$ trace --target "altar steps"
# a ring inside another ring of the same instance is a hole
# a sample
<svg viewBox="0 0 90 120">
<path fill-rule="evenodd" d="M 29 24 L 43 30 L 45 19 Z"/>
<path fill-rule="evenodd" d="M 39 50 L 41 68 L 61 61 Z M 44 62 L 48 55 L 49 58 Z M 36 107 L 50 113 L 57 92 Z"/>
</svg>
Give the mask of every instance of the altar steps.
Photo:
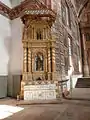
<svg viewBox="0 0 90 120">
<path fill-rule="evenodd" d="M 75 88 L 90 88 L 90 78 L 88 77 L 89 78 L 84 77 L 86 78 L 82 77 L 84 78 L 78 78 Z"/>
</svg>

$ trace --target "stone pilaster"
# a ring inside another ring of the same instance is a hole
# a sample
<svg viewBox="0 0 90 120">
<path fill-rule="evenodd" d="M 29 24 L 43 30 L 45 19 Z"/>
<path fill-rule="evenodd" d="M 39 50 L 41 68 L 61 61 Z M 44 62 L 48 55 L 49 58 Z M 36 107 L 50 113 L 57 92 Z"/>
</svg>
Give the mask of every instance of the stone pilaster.
<svg viewBox="0 0 90 120">
<path fill-rule="evenodd" d="M 90 76 L 89 75 L 89 69 L 87 60 L 87 56 L 86 43 L 85 44 L 86 39 L 84 34 L 82 34 L 83 44 L 84 54 L 83 52 L 84 55 L 84 59 L 83 57 L 84 61 L 84 67 L 83 65 L 84 71 L 84 77 Z"/>
</svg>

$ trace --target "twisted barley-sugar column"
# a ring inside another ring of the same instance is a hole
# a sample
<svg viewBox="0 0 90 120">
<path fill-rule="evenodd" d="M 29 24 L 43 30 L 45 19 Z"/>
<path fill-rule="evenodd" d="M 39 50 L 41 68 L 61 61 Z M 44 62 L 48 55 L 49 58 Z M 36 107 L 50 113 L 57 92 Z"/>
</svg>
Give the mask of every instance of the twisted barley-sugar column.
<svg viewBox="0 0 90 120">
<path fill-rule="evenodd" d="M 52 80 L 56 79 L 55 78 L 55 72 L 56 68 L 55 65 L 56 67 L 55 62 L 55 49 L 56 48 L 52 47 Z"/>
<path fill-rule="evenodd" d="M 50 48 L 48 48 L 48 80 L 51 80 L 51 59 L 50 56 L 51 58 L 50 52 Z"/>
<path fill-rule="evenodd" d="M 55 49 L 56 48 L 52 47 L 52 72 L 55 72 Z"/>
<path fill-rule="evenodd" d="M 21 84 L 21 90 L 20 97 L 23 98 L 24 96 L 24 88 L 25 82 L 27 79 L 26 72 L 27 74 L 27 50 L 26 43 L 22 43 L 24 44 L 23 47 L 23 78 Z"/>
<path fill-rule="evenodd" d="M 25 45 L 23 48 L 23 73 L 26 73 L 27 71 L 27 47 Z"/>
<path fill-rule="evenodd" d="M 28 46 L 28 72 L 31 73 L 31 50 Z"/>
</svg>

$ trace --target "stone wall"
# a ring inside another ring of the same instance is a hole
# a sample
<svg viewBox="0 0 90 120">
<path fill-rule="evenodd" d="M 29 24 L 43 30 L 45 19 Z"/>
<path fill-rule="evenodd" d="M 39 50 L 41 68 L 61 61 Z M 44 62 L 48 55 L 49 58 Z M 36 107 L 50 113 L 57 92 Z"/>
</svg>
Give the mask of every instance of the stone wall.
<svg viewBox="0 0 90 120">
<path fill-rule="evenodd" d="M 80 46 L 80 37 L 79 30 L 78 21 L 77 17 L 75 13 L 74 6 L 72 9 L 72 2 L 71 4 L 69 0 L 66 0 L 66 2 L 63 0 L 58 0 L 58 3 L 57 0 L 53 0 L 53 4 L 55 4 L 52 6 L 56 7 L 57 15 L 55 23 L 52 28 L 52 33 L 55 35 L 56 39 L 56 70 L 58 74 L 57 77 L 60 81 L 60 79 L 65 79 L 65 75 L 66 76 L 70 75 L 68 73 L 70 69 L 70 67 L 74 67 L 73 68 L 72 74 L 80 74 L 79 67 L 80 67 L 79 65 L 81 61 Z M 69 47 L 68 36 L 71 40 L 71 54 L 72 64 L 73 62 L 72 66 L 70 66 L 69 55 Z M 69 21 L 67 21 L 67 20 L 69 16 Z M 68 17 L 67 15 L 68 13 Z"/>
</svg>

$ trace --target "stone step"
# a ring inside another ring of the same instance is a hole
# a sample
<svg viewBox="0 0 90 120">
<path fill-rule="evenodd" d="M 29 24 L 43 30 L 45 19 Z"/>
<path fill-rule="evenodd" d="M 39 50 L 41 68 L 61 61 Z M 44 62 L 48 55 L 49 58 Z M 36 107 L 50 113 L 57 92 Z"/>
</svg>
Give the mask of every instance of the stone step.
<svg viewBox="0 0 90 120">
<path fill-rule="evenodd" d="M 90 78 L 78 78 L 77 82 L 75 87 L 78 88 L 90 88 Z"/>
</svg>

